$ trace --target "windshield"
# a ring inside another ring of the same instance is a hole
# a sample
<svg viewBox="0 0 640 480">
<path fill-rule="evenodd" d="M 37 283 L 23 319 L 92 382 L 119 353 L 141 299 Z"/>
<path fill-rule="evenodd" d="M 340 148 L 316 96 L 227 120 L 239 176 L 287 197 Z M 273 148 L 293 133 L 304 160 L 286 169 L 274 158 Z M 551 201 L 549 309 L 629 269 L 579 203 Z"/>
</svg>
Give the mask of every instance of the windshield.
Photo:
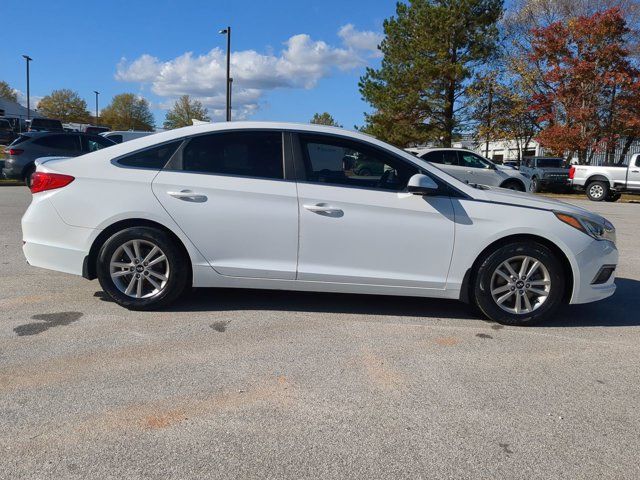
<svg viewBox="0 0 640 480">
<path fill-rule="evenodd" d="M 564 160 L 562 159 L 549 158 L 545 158 L 543 159 L 537 159 L 537 166 L 540 168 L 562 168 L 563 166 Z"/>
</svg>

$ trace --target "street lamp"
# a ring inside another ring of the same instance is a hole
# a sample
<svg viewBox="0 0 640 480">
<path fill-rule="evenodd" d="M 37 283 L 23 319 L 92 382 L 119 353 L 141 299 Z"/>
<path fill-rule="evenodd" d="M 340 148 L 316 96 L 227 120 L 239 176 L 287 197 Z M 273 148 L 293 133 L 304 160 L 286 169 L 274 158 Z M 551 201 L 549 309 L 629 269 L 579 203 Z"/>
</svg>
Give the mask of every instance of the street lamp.
<svg viewBox="0 0 640 480">
<path fill-rule="evenodd" d="M 218 34 L 226 34 L 227 38 L 226 66 L 226 120 L 231 122 L 231 88 L 230 65 L 230 59 L 231 37 L 231 27 L 229 26 L 225 29 L 219 30 Z"/>
<path fill-rule="evenodd" d="M 94 91 L 95 95 L 95 113 L 96 111 L 95 118 L 95 125 L 98 126 L 98 111 L 99 113 L 98 104 L 98 99 L 99 93 L 98 91 Z"/>
<path fill-rule="evenodd" d="M 22 55 L 22 56 L 26 61 L 26 70 L 27 92 L 27 120 L 31 119 L 30 118 L 30 79 L 29 62 L 33 60 L 30 56 L 26 55 Z"/>
</svg>

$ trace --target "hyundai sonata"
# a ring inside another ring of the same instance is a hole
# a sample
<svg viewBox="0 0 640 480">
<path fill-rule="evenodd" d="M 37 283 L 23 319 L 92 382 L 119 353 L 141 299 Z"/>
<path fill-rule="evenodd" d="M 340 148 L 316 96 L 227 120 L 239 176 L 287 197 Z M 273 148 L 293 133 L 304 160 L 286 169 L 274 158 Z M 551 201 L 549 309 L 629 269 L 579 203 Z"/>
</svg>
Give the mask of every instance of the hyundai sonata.
<svg viewBox="0 0 640 480">
<path fill-rule="evenodd" d="M 462 300 L 476 305 L 490 320 L 518 326 L 551 317 L 562 303 L 580 304 L 606 298 L 615 292 L 614 271 L 618 260 L 614 227 L 604 218 L 572 205 L 514 191 L 466 184 L 419 158 L 366 135 L 330 127 L 276 123 L 236 122 L 197 125 L 144 137 L 78 157 L 42 160 L 32 180 L 33 201 L 22 219 L 24 254 L 31 265 L 98 279 L 103 290 L 119 304 L 134 311 L 157 308 L 175 300 L 190 287 L 232 287 L 432 297 Z M 365 162 L 370 168 L 365 176 L 356 166 Z"/>
</svg>

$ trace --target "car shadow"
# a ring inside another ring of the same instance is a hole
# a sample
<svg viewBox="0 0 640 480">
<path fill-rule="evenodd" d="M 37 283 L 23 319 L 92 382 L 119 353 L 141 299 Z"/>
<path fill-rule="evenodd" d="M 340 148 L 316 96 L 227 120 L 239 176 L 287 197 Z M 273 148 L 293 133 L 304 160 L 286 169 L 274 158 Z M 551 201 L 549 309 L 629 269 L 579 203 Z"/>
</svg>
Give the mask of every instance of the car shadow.
<svg viewBox="0 0 640 480">
<path fill-rule="evenodd" d="M 199 288 L 193 290 L 182 300 L 161 310 L 176 312 L 234 311 L 253 310 L 349 314 L 381 316 L 400 316 L 424 318 L 445 318 L 477 320 L 493 324 L 475 312 L 471 306 L 455 300 L 450 300 L 413 297 L 305 292 L 272 290 L 233 289 L 215 288 Z M 559 327 L 603 327 L 640 325 L 640 302 L 638 294 L 640 287 L 640 281 L 626 278 L 616 278 L 617 290 L 613 297 L 595 303 L 566 306 L 560 309 L 555 318 L 534 326 L 538 328 Z M 107 295 L 102 292 L 96 292 L 95 296 L 105 301 L 111 301 Z"/>
</svg>

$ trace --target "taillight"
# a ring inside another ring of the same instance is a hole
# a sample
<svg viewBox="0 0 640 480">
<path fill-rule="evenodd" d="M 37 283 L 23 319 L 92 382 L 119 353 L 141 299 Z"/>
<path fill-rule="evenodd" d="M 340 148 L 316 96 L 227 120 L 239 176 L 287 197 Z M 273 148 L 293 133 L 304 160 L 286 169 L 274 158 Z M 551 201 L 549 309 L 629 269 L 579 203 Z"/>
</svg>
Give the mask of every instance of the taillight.
<svg viewBox="0 0 640 480">
<path fill-rule="evenodd" d="M 7 150 L 7 153 L 12 156 L 16 156 L 21 154 L 22 152 L 23 154 L 23 150 L 21 149 L 19 149 L 11 148 Z"/>
<path fill-rule="evenodd" d="M 569 170 L 569 175 L 568 173 L 569 179 L 573 179 L 575 174 L 575 166 L 572 165 Z"/>
<path fill-rule="evenodd" d="M 39 192 L 65 187 L 73 181 L 74 177 L 69 175 L 41 172 L 35 172 L 31 178 L 31 192 L 35 194 Z"/>
</svg>

